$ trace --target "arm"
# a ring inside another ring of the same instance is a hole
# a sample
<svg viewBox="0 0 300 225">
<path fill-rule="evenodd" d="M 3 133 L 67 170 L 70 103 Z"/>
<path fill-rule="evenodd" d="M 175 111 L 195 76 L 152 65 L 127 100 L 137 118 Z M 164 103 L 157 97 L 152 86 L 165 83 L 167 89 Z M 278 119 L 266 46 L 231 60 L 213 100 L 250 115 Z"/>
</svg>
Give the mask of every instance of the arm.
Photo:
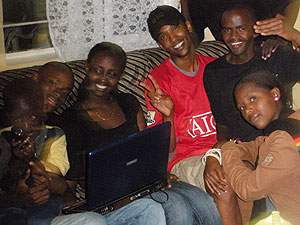
<svg viewBox="0 0 300 225">
<path fill-rule="evenodd" d="M 265 142 L 264 145 L 267 149 L 260 148 L 260 151 L 267 151 L 267 155 L 265 159 L 260 159 L 259 164 L 254 172 L 250 170 L 242 163 L 242 157 L 246 154 L 254 151 L 257 152 L 259 147 L 264 142 L 262 137 L 253 142 L 249 146 L 246 142 L 242 145 L 236 145 L 232 143 L 225 144 L 222 148 L 223 159 L 224 165 L 224 169 L 229 178 L 231 184 L 234 190 L 239 196 L 241 198 L 248 201 L 262 198 L 268 195 L 274 189 L 283 182 L 283 184 L 287 174 L 291 174 L 292 171 L 298 168 L 300 159 L 299 160 L 299 155 L 294 142 L 290 136 L 286 132 L 280 131 L 274 131 Z"/>
<path fill-rule="evenodd" d="M 194 25 L 193 25 L 189 10 L 188 3 L 189 0 L 180 0 L 181 6 L 181 12 L 186 19 L 187 20 L 189 21 L 192 27 L 192 32 L 190 33 L 195 49 L 199 45 L 200 41 L 198 35 L 195 31 Z"/>
<path fill-rule="evenodd" d="M 44 145 L 40 159 L 42 159 L 42 163 L 44 164 L 46 171 L 50 172 L 55 174 L 64 176 L 66 174 L 70 167 L 67 154 L 66 145 L 67 147 L 66 138 L 64 134 L 58 137 L 50 138 L 49 138 L 47 142 Z M 49 153 L 47 154 L 43 154 L 47 152 Z"/>
<path fill-rule="evenodd" d="M 165 94 L 160 88 L 156 80 L 150 75 L 147 77 L 151 80 L 146 83 L 140 83 L 141 86 L 145 88 L 146 92 L 145 91 L 145 96 L 148 110 L 150 106 L 150 105 L 156 110 L 155 115 L 155 121 L 157 124 L 157 118 L 162 117 L 162 122 L 169 121 L 171 122 L 171 131 L 170 144 L 170 148 L 169 152 L 171 153 L 175 151 L 176 146 L 176 142 L 175 131 L 173 123 L 174 105 L 173 101 L 170 96 Z M 162 115 L 157 115 L 158 113 Z"/>
<path fill-rule="evenodd" d="M 35 163 L 31 162 L 31 169 L 27 169 L 24 179 L 19 180 L 16 190 L 16 191 L 13 192 L 9 191 L 6 193 L 2 195 L 0 195 L 0 207 L 5 207 L 14 206 L 18 207 L 33 206 L 42 204 L 48 201 L 48 200 L 50 196 L 49 181 L 48 177 L 45 177 L 40 174 L 38 176 L 34 176 L 34 179 L 36 183 L 34 186 L 29 187 L 26 183 L 26 181 L 29 177 L 31 173 L 35 174 L 34 170 L 38 167 L 40 166 Z"/>
<path fill-rule="evenodd" d="M 145 119 L 144 114 L 141 107 L 139 105 L 139 110 L 137 116 L 137 122 L 139 130 L 140 131 L 144 130 L 145 128 L 146 130 L 146 123 Z"/>
<path fill-rule="evenodd" d="M 264 36 L 273 35 L 277 35 L 285 39 L 294 42 L 298 47 L 300 44 L 300 32 L 289 25 L 287 20 L 286 20 L 284 16 L 277 14 L 274 18 L 256 22 L 256 25 L 254 25 L 255 32 L 260 34 Z"/>
<path fill-rule="evenodd" d="M 277 35 L 287 40 L 292 41 L 294 41 L 288 38 L 284 37 L 287 35 L 280 35 L 281 31 L 279 32 L 280 29 L 282 29 L 280 26 L 284 25 L 286 31 L 291 31 L 295 29 L 293 27 L 294 25 L 298 15 L 300 1 L 298 0 L 291 0 L 289 4 L 284 11 L 284 16 L 278 14 L 273 18 L 261 21 L 257 21 L 256 25 L 254 26 L 255 32 L 260 34 L 264 36 L 275 35 Z M 287 42 L 279 38 L 275 38 L 277 39 L 269 39 L 265 41 L 262 45 L 262 58 L 266 60 L 270 57 L 273 52 L 275 52 L 278 47 L 287 45 Z M 266 23 L 269 27 L 269 31 L 265 31 L 263 32 L 268 32 L 270 34 L 265 35 L 260 32 L 262 31 L 257 30 L 257 26 L 261 26 L 261 23 Z M 278 21 L 278 18 L 282 18 L 280 19 Z"/>
</svg>

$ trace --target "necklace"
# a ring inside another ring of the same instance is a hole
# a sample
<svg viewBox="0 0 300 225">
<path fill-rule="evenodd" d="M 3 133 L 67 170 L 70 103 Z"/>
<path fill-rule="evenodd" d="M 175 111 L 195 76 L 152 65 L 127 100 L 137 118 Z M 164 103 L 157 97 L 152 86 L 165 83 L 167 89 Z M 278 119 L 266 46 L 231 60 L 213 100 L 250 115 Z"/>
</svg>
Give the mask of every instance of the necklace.
<svg viewBox="0 0 300 225">
<path fill-rule="evenodd" d="M 113 110 L 111 115 L 107 118 L 102 117 L 96 110 L 95 108 L 91 107 L 88 101 L 86 101 L 87 105 L 90 109 L 94 111 L 98 118 L 99 118 L 104 121 L 110 120 L 110 119 L 114 117 L 116 108 L 116 104 L 117 103 L 113 102 Z M 112 102 L 112 98 L 111 96 L 111 100 Z"/>
</svg>

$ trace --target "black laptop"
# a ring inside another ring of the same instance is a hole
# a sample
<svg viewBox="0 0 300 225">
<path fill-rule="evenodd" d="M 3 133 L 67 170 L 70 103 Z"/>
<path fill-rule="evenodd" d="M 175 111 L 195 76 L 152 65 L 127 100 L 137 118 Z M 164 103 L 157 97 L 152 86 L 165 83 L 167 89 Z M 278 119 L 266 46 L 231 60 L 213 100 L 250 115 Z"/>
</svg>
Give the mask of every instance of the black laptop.
<svg viewBox="0 0 300 225">
<path fill-rule="evenodd" d="M 103 215 L 119 208 L 135 200 L 159 190 L 167 185 L 167 170 L 170 136 L 170 122 L 166 122 L 161 124 L 137 133 L 101 148 L 95 150 L 88 153 L 87 158 L 86 185 L 86 201 L 85 210 L 98 212 Z M 66 213 L 82 211 L 78 207 L 65 210 Z"/>
</svg>

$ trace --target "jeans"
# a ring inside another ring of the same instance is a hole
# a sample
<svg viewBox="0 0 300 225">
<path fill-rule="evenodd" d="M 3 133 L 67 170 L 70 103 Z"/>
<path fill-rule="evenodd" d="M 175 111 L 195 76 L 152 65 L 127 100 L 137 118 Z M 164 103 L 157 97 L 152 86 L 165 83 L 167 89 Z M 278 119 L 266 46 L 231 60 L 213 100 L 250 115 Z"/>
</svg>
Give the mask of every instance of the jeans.
<svg viewBox="0 0 300 225">
<path fill-rule="evenodd" d="M 64 224 L 73 225 L 166 225 L 164 211 L 160 204 L 157 203 L 150 199 L 144 198 L 135 201 L 115 211 L 109 213 L 103 216 L 97 213 L 92 212 L 80 213 L 62 216 L 56 217 L 51 223 L 51 225 L 66 225 Z"/>
<path fill-rule="evenodd" d="M 166 218 L 166 223 L 169 225 L 193 225 L 197 224 L 202 225 L 217 225 L 222 224 L 221 219 L 216 206 L 211 196 L 205 192 L 198 188 L 192 185 L 182 182 L 173 180 L 171 189 L 165 189 L 165 192 L 169 195 L 169 200 L 161 205 L 164 209 Z M 160 202 L 164 202 L 166 200 L 166 196 L 163 192 L 159 191 L 154 193 L 151 195 L 153 199 Z"/>
<path fill-rule="evenodd" d="M 62 198 L 58 196 L 53 194 L 47 202 L 43 204 L 35 206 L 29 207 L 14 207 L 0 208 L 0 224 L 11 225 L 50 225 L 51 220 L 58 215 L 64 204 Z"/>
</svg>

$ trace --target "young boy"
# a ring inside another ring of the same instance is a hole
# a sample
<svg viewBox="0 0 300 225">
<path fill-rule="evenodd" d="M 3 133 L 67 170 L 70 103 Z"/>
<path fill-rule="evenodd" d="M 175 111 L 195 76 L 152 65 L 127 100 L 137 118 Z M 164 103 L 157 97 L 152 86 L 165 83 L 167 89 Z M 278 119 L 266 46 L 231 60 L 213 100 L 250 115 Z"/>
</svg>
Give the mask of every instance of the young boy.
<svg viewBox="0 0 300 225">
<path fill-rule="evenodd" d="M 9 83 L 3 94 L 5 110 L 12 126 L 5 128 L 0 131 L 1 136 L 0 141 L 0 188 L 3 193 L 0 196 L 0 222 L 5 222 L 5 215 L 11 214 L 16 221 L 21 214 L 24 216 L 14 224 L 23 224 L 24 220 L 28 222 L 33 218 L 37 221 L 48 221 L 57 215 L 62 205 L 62 200 L 54 196 L 50 196 L 50 193 L 64 194 L 68 187 L 65 181 L 58 176 L 64 176 L 69 169 L 69 165 L 66 148 L 65 135 L 61 129 L 47 126 L 43 123 L 46 119 L 43 107 L 43 95 L 41 89 L 35 81 L 31 79 L 18 79 Z M 23 213 L 17 213 L 18 217 L 13 214 L 14 206 L 21 207 L 17 209 Z M 38 187 L 41 192 L 35 192 L 35 196 L 26 196 Z M 39 206 L 27 207 L 37 204 Z M 31 183 L 29 178 L 31 176 Z"/>
</svg>

